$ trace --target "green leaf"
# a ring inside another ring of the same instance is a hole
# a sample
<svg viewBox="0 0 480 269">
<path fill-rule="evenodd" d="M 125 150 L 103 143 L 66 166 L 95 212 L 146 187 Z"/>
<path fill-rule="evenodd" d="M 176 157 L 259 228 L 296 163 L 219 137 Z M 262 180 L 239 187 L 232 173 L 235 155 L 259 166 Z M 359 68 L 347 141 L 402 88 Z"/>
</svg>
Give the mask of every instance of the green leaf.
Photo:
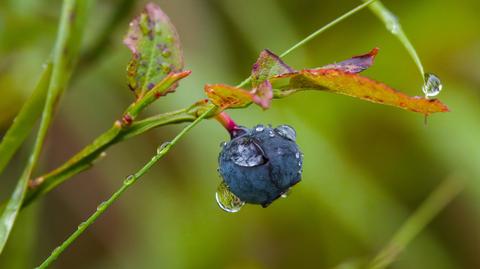
<svg viewBox="0 0 480 269">
<path fill-rule="evenodd" d="M 426 115 L 437 112 L 448 112 L 449 110 L 447 106 L 437 99 L 428 99 L 416 96 L 412 97 L 396 90 L 384 84 L 363 76 L 349 73 L 336 69 L 321 69 L 303 70 L 294 73 L 278 76 L 271 79 L 274 89 L 274 98 L 281 98 L 300 91 L 313 89 L 336 93 L 350 96 L 375 103 L 389 105 L 415 112 L 422 113 Z"/>
<path fill-rule="evenodd" d="M 38 83 L 32 94 L 23 106 L 5 135 L 4 136 L 0 144 L 0 174 L 31 131 L 41 114 L 44 105 L 47 92 L 49 85 L 52 68 L 52 63 L 47 63 L 42 73 Z"/>
<path fill-rule="evenodd" d="M 254 65 L 253 65 L 251 77 L 252 83 L 252 101 L 259 105 L 264 109 L 269 108 L 273 94 L 272 84 L 268 81 L 271 77 L 288 73 L 294 72 L 294 70 L 283 62 L 280 58 L 269 50 L 265 49 L 260 53 L 259 57 Z"/>
<path fill-rule="evenodd" d="M 127 75 L 129 86 L 134 92 L 137 98 L 141 98 L 148 91 L 154 88 L 165 76 L 171 72 L 179 72 L 183 67 L 183 56 L 177 31 L 166 14 L 155 3 L 148 3 L 145 7 L 144 11 L 130 23 L 130 27 L 124 40 L 124 44 L 130 49 L 133 55 L 131 60 L 127 68 Z"/>
<path fill-rule="evenodd" d="M 291 73 L 295 71 L 283 62 L 280 58 L 269 50 L 265 49 L 260 54 L 255 64 L 253 65 L 252 70 L 251 79 L 252 77 L 252 88 L 256 88 L 265 81 L 274 76 L 281 75 L 287 73 Z"/>
</svg>

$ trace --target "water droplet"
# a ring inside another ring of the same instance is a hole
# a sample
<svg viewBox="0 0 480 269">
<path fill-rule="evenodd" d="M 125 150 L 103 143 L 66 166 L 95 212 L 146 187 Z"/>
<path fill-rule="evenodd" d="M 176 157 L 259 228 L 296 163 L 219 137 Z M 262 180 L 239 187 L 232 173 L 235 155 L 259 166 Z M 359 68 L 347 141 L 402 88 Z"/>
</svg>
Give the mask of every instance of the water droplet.
<svg viewBox="0 0 480 269">
<path fill-rule="evenodd" d="M 166 152 L 171 144 L 172 143 L 168 141 L 163 143 L 157 148 L 157 154 L 162 154 L 166 153 Z"/>
<path fill-rule="evenodd" d="M 220 143 L 220 147 L 222 148 L 226 146 L 227 142 L 224 141 Z"/>
<path fill-rule="evenodd" d="M 124 185 L 131 185 L 135 179 L 135 176 L 133 175 L 129 175 L 124 181 Z"/>
<path fill-rule="evenodd" d="M 295 130 L 291 127 L 287 125 L 280 125 L 274 129 L 279 135 L 293 141 L 297 140 L 296 139 L 296 134 Z"/>
<path fill-rule="evenodd" d="M 298 151 L 295 155 L 295 156 L 298 160 L 300 158 L 300 154 Z"/>
<path fill-rule="evenodd" d="M 257 166 L 265 163 L 266 161 L 262 151 L 254 142 L 245 139 L 233 145 L 233 149 L 231 155 L 231 160 L 235 163 L 240 166 L 249 167 Z"/>
<path fill-rule="evenodd" d="M 221 181 L 223 182 L 218 186 L 217 191 L 215 195 L 216 201 L 220 208 L 227 212 L 232 213 L 238 212 L 243 206 L 245 202 L 239 199 L 236 195 L 231 192 L 225 182 Z"/>
<path fill-rule="evenodd" d="M 269 130 L 269 137 L 274 137 L 275 135 L 273 131 L 271 130 Z"/>
<path fill-rule="evenodd" d="M 97 207 L 97 210 L 103 210 L 106 206 L 107 202 L 106 204 L 106 201 L 101 202 Z"/>
<path fill-rule="evenodd" d="M 439 94 L 442 89 L 443 86 L 439 78 L 435 75 L 431 73 L 425 73 L 425 82 L 422 88 L 423 91 L 426 97 L 433 97 Z"/>
<path fill-rule="evenodd" d="M 258 125 L 255 129 L 255 131 L 260 132 L 261 132 L 266 128 L 262 125 Z"/>
<path fill-rule="evenodd" d="M 85 221 L 81 223 L 80 223 L 77 228 L 78 229 L 83 229 L 87 224 Z"/>
</svg>

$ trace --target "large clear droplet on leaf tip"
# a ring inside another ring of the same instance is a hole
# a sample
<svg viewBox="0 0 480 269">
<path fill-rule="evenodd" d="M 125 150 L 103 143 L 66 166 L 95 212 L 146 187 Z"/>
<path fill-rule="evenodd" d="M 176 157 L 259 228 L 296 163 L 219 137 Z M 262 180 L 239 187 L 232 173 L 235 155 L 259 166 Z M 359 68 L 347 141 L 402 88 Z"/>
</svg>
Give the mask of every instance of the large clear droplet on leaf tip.
<svg viewBox="0 0 480 269">
<path fill-rule="evenodd" d="M 440 79 L 435 75 L 431 73 L 426 73 L 425 76 L 425 82 L 422 88 L 423 91 L 426 97 L 433 97 L 438 95 L 442 89 L 443 86 Z"/>
<path fill-rule="evenodd" d="M 239 211 L 243 206 L 245 202 L 241 200 L 234 194 L 230 191 L 228 187 L 224 181 L 222 181 L 219 186 L 218 185 L 217 191 L 215 194 L 216 201 L 220 208 L 225 211 L 230 213 L 234 213 Z"/>
</svg>

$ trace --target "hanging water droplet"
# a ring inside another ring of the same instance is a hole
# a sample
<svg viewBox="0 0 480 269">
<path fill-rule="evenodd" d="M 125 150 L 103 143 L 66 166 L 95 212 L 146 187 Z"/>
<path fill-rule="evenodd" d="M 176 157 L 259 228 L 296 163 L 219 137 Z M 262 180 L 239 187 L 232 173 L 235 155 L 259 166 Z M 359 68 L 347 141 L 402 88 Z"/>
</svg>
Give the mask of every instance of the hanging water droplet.
<svg viewBox="0 0 480 269">
<path fill-rule="evenodd" d="M 220 208 L 227 212 L 232 213 L 238 212 L 243 206 L 245 202 L 241 200 L 228 189 L 228 187 L 225 182 L 222 181 L 218 187 L 215 195 L 216 201 Z"/>
<path fill-rule="evenodd" d="M 296 139 L 296 134 L 295 130 L 291 127 L 287 125 L 280 125 L 274 129 L 279 135 L 293 141 L 297 140 Z"/>
<path fill-rule="evenodd" d="M 442 89 L 443 86 L 439 78 L 435 75 L 431 73 L 425 73 L 425 82 L 422 88 L 423 91 L 426 97 L 432 97 L 438 95 Z"/>
<path fill-rule="evenodd" d="M 275 135 L 273 131 L 271 130 L 269 130 L 269 137 L 274 137 Z"/>
<path fill-rule="evenodd" d="M 231 155 L 231 160 L 236 164 L 240 166 L 249 167 L 257 166 L 265 163 L 266 160 L 261 149 L 253 142 L 245 139 L 233 145 Z"/>
<path fill-rule="evenodd" d="M 167 149 L 168 151 L 169 145 L 170 147 L 171 142 L 168 141 L 163 143 L 157 148 L 157 154 L 164 154 Z"/>
<path fill-rule="evenodd" d="M 258 125 L 255 129 L 255 131 L 260 132 L 261 132 L 266 128 L 262 125 Z"/>
<path fill-rule="evenodd" d="M 135 179 L 135 176 L 134 175 L 130 175 L 128 176 L 127 176 L 123 183 L 125 184 L 123 185 L 131 185 Z"/>
<path fill-rule="evenodd" d="M 224 141 L 220 143 L 220 147 L 222 148 L 226 146 L 227 142 Z"/>
</svg>

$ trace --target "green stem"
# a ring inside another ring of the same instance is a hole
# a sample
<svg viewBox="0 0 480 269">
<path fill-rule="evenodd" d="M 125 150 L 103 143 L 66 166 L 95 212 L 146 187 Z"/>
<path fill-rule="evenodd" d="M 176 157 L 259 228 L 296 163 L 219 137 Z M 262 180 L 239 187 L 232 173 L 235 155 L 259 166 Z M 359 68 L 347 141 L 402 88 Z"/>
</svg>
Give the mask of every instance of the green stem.
<svg viewBox="0 0 480 269">
<path fill-rule="evenodd" d="M 61 253 L 70 245 L 112 205 L 128 188 L 136 182 L 159 160 L 170 151 L 173 146 L 195 126 L 207 116 L 211 112 L 216 108 L 213 106 L 206 111 L 190 124 L 181 131 L 171 142 L 167 142 L 160 146 L 156 155 L 139 170 L 126 178 L 123 185 L 107 200 L 99 205 L 96 210 L 86 221 L 79 225 L 77 230 L 73 233 L 58 247 L 50 255 L 41 265 L 37 267 L 38 269 L 47 268 L 52 262 L 56 260 Z"/>
<path fill-rule="evenodd" d="M 423 203 L 407 220 L 399 230 L 394 235 L 391 240 L 375 257 L 370 264 L 368 268 L 375 269 L 380 269 L 385 268 L 391 264 L 406 247 L 432 220 L 438 213 L 460 193 L 464 186 L 464 182 L 463 178 L 452 176 L 441 183 Z"/>
<path fill-rule="evenodd" d="M 396 16 L 390 11 L 379 1 L 369 6 L 372 12 L 381 20 L 382 20 L 386 27 L 392 34 L 396 36 L 406 49 L 415 63 L 421 75 L 423 80 L 425 79 L 424 75 L 425 75 L 424 69 L 420 59 L 414 47 L 406 35 L 403 29 Z M 367 0 L 363 0 L 364 2 Z"/>
<path fill-rule="evenodd" d="M 320 34 L 342 21 L 361 10 L 371 4 L 378 0 L 369 0 L 364 3 L 360 5 L 345 13 L 329 23 L 309 35 L 279 55 L 282 58 L 286 56 L 295 50 L 299 48 L 316 37 Z M 242 81 L 237 87 L 241 88 L 248 84 L 251 80 L 251 75 L 249 77 Z"/>
<path fill-rule="evenodd" d="M 33 182 L 32 188 L 27 195 L 26 204 L 30 203 L 38 197 L 48 192 L 55 187 L 69 178 L 91 167 L 91 162 L 97 158 L 102 152 L 115 143 L 143 133 L 153 128 L 173 123 L 182 122 L 189 122 L 195 120 L 197 117 L 183 109 L 181 114 L 170 114 L 172 119 L 168 119 L 168 113 L 159 115 L 160 122 L 153 118 L 137 122 L 142 124 L 137 125 L 135 121 L 126 131 L 122 137 L 120 130 L 114 131 L 115 126 L 100 136 L 91 144 L 87 146 L 73 157 L 58 168 L 38 178 L 39 182 Z M 372 0 L 360 5 L 319 29 L 294 45 L 282 53 L 282 58 L 297 49 L 328 29 L 364 8 L 368 5 L 377 0 Z M 133 119 L 138 115 L 140 111 L 154 100 L 153 96 L 154 92 L 152 90 L 149 97 L 142 99 L 141 103 L 137 102 L 127 109 L 124 115 L 128 115 Z M 236 86 L 241 88 L 250 82 L 251 77 L 249 77 Z M 171 83 L 171 78 L 166 78 L 165 81 Z"/>
<path fill-rule="evenodd" d="M 77 58 L 84 28 L 86 11 L 88 6 L 88 1 L 65 0 L 63 6 L 57 38 L 53 54 L 53 67 L 45 103 L 43 110 L 39 129 L 35 140 L 34 145 L 26 166 L 0 219 L 0 253 L 2 252 L 17 217 L 19 211 L 24 200 L 29 180 L 39 158 L 47 132 L 51 122 L 56 105 L 64 90 L 69 80 L 76 58 Z"/>
<path fill-rule="evenodd" d="M 162 157 L 191 129 L 207 116 L 211 116 L 211 114 L 217 107 L 212 106 L 204 112 L 178 134 L 173 140 L 162 145 L 159 149 L 157 153 L 147 164 L 134 174 L 128 177 L 127 178 L 121 188 L 114 193 L 108 200 L 100 204 L 94 214 L 91 215 L 86 221 L 79 225 L 78 229 L 72 234 L 58 247 L 50 255 L 38 268 L 46 268 L 77 238 L 104 212 L 110 207 L 112 203 L 116 201 L 124 192 L 142 176 Z M 300 47 L 321 33 L 357 12 L 377 0 L 369 0 L 369 1 L 355 8 L 336 19 L 330 23 L 311 34 L 281 54 L 281 57 L 283 57 Z M 236 87 L 242 87 L 251 81 L 251 76 L 246 79 Z M 127 112 L 136 112 L 136 110 L 129 108 Z M 133 113 L 135 116 L 139 113 Z"/>
</svg>

